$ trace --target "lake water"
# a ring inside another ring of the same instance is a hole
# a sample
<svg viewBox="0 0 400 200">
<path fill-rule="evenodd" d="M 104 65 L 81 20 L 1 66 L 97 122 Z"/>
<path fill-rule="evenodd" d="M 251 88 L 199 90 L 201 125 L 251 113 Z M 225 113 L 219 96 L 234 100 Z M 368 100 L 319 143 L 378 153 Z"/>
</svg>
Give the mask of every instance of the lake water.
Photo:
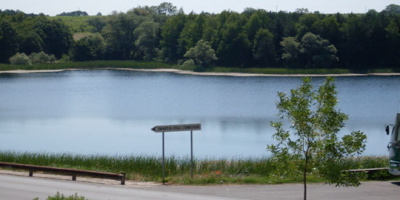
<svg viewBox="0 0 400 200">
<path fill-rule="evenodd" d="M 152 132 L 151 128 L 157 125 L 202 123 L 202 130 L 194 132 L 194 153 L 196 157 L 241 157 L 270 155 L 265 146 L 274 142 L 271 136 L 275 132 L 269 122 L 277 120 L 276 104 L 278 91 L 289 91 L 302 83 L 302 77 L 238 77 L 182 75 L 167 73 L 98 70 L 90 71 L 69 71 L 54 73 L 10 74 L 0 74 L 0 151 L 63 153 L 121 155 L 161 155 L 161 134 Z M 393 123 L 400 106 L 400 76 L 369 76 L 367 77 L 337 77 L 335 82 L 339 92 L 339 109 L 350 116 L 345 128 L 341 129 L 341 134 L 357 130 L 364 131 L 368 137 L 367 149 L 363 155 L 387 155 L 386 146 L 389 140 L 384 131 L 385 124 Z M 166 155 L 186 156 L 190 155 L 190 132 L 166 133 Z M 319 86 L 325 78 L 313 78 L 313 85 Z"/>
</svg>

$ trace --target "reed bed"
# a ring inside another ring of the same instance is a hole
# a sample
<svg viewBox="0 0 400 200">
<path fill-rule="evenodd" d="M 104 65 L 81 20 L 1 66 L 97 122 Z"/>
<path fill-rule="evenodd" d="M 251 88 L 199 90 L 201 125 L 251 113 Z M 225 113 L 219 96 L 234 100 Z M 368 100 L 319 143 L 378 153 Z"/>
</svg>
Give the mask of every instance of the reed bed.
<svg viewBox="0 0 400 200">
<path fill-rule="evenodd" d="M 281 165 L 269 157 L 245 158 L 234 158 L 228 159 L 224 158 L 194 159 L 194 179 L 190 179 L 191 163 L 190 158 L 170 156 L 166 158 L 166 171 L 167 181 L 171 183 L 184 184 L 207 184 L 230 183 L 253 183 L 264 184 L 294 182 L 301 182 L 301 175 L 288 177 L 276 175 L 277 168 Z M 44 153 L 15 152 L 3 151 L 0 154 L 0 161 L 24 164 L 69 168 L 118 173 L 127 173 L 127 178 L 132 180 L 143 181 L 152 181 L 161 182 L 162 176 L 162 158 L 157 156 L 134 155 L 124 156 L 118 155 L 114 156 L 102 155 L 80 155 L 64 153 L 60 154 Z M 349 165 L 350 166 L 359 164 L 362 168 L 367 168 L 388 167 L 388 157 L 372 157 L 371 156 L 348 159 Z M 310 182 L 323 182 L 323 180 L 317 175 L 312 175 Z"/>
</svg>

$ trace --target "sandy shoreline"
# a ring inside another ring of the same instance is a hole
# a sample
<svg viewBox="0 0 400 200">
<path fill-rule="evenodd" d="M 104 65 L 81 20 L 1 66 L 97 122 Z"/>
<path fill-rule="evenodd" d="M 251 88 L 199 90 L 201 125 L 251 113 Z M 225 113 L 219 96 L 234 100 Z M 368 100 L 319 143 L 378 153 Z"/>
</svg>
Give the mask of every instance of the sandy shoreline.
<svg viewBox="0 0 400 200">
<path fill-rule="evenodd" d="M 172 73 L 185 75 L 208 76 L 222 76 L 245 77 L 329 77 L 327 76 L 334 77 L 357 76 L 400 76 L 400 73 L 369 73 L 365 74 L 357 73 L 335 74 L 267 74 L 245 73 L 241 73 L 231 72 L 227 73 L 213 72 L 197 72 L 187 71 L 176 69 L 141 69 L 119 68 L 100 68 L 92 70 L 112 70 L 129 71 L 152 72 Z M 60 69 L 58 70 L 20 70 L 0 71 L 0 74 L 13 74 L 34 73 L 50 73 L 66 71 L 75 70 L 89 70 L 87 69 Z"/>
</svg>

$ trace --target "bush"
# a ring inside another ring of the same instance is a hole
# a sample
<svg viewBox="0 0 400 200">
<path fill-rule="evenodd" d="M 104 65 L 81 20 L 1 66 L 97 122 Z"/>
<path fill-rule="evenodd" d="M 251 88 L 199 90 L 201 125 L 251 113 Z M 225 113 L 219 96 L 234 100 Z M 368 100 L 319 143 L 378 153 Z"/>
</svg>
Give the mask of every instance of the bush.
<svg viewBox="0 0 400 200">
<path fill-rule="evenodd" d="M 182 64 L 183 67 L 194 66 L 195 66 L 195 63 L 193 59 L 188 59 L 190 60 L 187 60 L 183 63 Z"/>
<path fill-rule="evenodd" d="M 55 60 L 55 56 L 53 55 L 49 55 L 45 53 L 42 51 L 38 53 L 32 53 L 29 57 L 33 65 L 34 64 L 39 64 L 43 63 L 54 62 Z"/>
<path fill-rule="evenodd" d="M 24 53 L 18 53 L 16 54 L 9 59 L 10 63 L 14 65 L 30 65 L 32 64 L 28 56 Z"/>
</svg>

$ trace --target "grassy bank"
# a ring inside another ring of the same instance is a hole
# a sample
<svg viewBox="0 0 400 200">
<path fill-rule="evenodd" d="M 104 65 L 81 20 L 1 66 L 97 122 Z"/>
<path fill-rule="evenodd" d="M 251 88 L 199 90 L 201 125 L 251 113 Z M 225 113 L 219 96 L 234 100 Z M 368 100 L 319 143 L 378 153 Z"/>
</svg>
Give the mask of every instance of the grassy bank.
<svg viewBox="0 0 400 200">
<path fill-rule="evenodd" d="M 247 184 L 271 184 L 301 182 L 302 178 L 301 173 L 294 173 L 283 176 L 277 175 L 280 165 L 275 161 L 267 157 L 259 158 L 208 159 L 199 160 L 195 160 L 194 180 L 190 178 L 190 158 L 184 158 L 170 157 L 166 159 L 166 167 L 167 181 L 172 184 L 219 184 L 224 183 Z M 55 154 L 41 153 L 30 153 L 0 152 L 0 161 L 27 164 L 46 166 L 69 168 L 118 173 L 126 172 L 129 180 L 146 181 L 152 181 L 161 182 L 162 172 L 162 158 L 154 156 L 114 156 L 92 155 Z M 352 165 L 360 164 L 361 168 L 365 168 L 388 167 L 388 157 L 361 157 L 356 159 L 351 159 L 347 161 Z M 314 173 L 309 176 L 309 182 L 323 182 L 324 180 L 319 177 L 317 173 Z"/>
<path fill-rule="evenodd" d="M 222 67 L 202 68 L 191 66 L 182 66 L 169 64 L 161 62 L 154 61 L 150 62 L 138 61 L 84 61 L 84 62 L 50 63 L 45 64 L 25 65 L 18 65 L 0 64 L 0 71 L 21 70 L 48 70 L 71 69 L 90 69 L 113 68 L 147 69 L 177 69 L 191 71 L 217 72 L 220 73 L 242 73 L 265 74 L 343 74 L 352 73 L 352 71 L 345 69 L 303 69 L 281 68 L 248 68 L 226 67 Z M 367 71 L 361 72 L 357 73 L 391 73 L 395 71 L 388 69 L 372 69 Z"/>
<path fill-rule="evenodd" d="M 121 68 L 142 69 L 146 69 L 169 68 L 176 68 L 176 66 L 165 63 L 159 62 L 152 62 L 130 61 L 86 61 L 84 62 L 77 62 L 55 63 L 38 64 L 32 65 L 20 65 L 0 64 L 0 71 L 21 70 L 48 70 L 71 69 L 86 69 L 107 68 Z"/>
</svg>

